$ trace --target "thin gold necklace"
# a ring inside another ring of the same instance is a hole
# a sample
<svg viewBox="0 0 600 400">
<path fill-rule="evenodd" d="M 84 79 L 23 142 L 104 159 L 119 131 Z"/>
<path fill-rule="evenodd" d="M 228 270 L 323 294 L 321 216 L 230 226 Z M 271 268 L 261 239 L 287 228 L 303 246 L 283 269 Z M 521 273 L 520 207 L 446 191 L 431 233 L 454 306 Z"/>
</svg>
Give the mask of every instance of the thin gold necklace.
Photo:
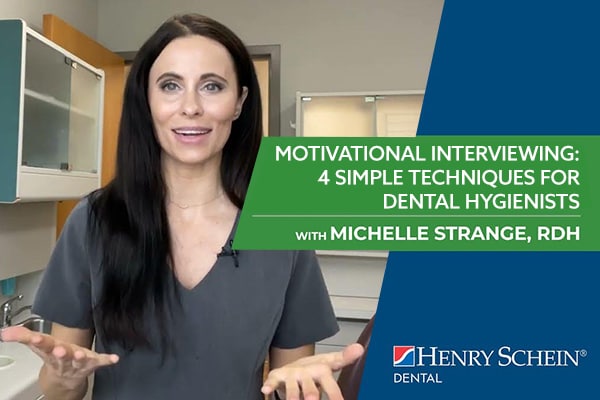
<svg viewBox="0 0 600 400">
<path fill-rule="evenodd" d="M 224 193 L 225 192 L 220 192 L 217 196 L 205 202 L 194 204 L 181 204 L 174 201 L 169 198 L 166 200 L 170 203 L 183 210 L 186 209 L 198 207 L 206 205 L 220 198 Z"/>
</svg>

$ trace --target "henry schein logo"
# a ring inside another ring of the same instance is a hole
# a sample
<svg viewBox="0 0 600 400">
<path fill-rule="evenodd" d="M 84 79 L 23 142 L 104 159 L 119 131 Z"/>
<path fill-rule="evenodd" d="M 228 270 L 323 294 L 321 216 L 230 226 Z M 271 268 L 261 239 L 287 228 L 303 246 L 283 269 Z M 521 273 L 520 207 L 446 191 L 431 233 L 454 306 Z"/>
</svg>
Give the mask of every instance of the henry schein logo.
<svg viewBox="0 0 600 400">
<path fill-rule="evenodd" d="M 578 367 L 581 359 L 587 357 L 587 351 L 583 349 L 574 350 L 560 349 L 549 349 L 545 348 L 539 349 L 515 348 L 508 346 L 484 349 L 480 348 L 458 349 L 448 349 L 430 346 L 401 345 L 403 346 L 393 346 L 393 367 L 408 367 L 408 369 L 402 370 L 395 369 L 393 375 L 393 384 L 441 384 L 445 382 L 441 379 L 443 374 L 441 367 L 476 367 L 493 367 L 528 368 Z"/>
<path fill-rule="evenodd" d="M 415 367 L 415 346 L 393 346 L 393 363 L 394 367 Z"/>
<path fill-rule="evenodd" d="M 508 346 L 503 346 L 493 349 L 444 349 L 434 346 L 393 346 L 393 367 L 493 367 L 579 367 L 580 359 L 587 357 L 587 351 L 583 349 L 578 350 L 556 349 L 532 349 L 512 348 Z"/>
</svg>

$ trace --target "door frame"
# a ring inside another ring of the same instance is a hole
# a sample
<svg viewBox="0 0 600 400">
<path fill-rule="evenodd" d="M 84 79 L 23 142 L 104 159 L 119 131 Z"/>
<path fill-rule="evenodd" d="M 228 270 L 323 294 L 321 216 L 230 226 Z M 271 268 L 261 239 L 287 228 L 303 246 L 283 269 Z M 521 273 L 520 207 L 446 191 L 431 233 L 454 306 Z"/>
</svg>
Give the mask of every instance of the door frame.
<svg viewBox="0 0 600 400">
<path fill-rule="evenodd" d="M 268 102 L 269 136 L 280 136 L 280 78 L 280 45 L 256 45 L 252 46 L 247 46 L 248 51 L 253 59 L 269 59 L 269 85 Z"/>
</svg>

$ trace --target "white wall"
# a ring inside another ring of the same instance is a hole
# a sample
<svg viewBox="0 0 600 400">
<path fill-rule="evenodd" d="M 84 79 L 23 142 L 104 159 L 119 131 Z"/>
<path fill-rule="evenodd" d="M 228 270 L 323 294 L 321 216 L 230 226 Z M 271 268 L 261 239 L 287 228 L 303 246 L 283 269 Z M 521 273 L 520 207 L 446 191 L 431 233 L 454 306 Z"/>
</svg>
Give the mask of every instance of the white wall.
<svg viewBox="0 0 600 400">
<path fill-rule="evenodd" d="M 127 0 L 103 0 L 98 2 L 98 40 L 112 51 L 135 51 L 163 20 L 176 13 L 189 12 L 202 13 L 218 20 L 231 28 L 249 45 L 281 44 L 281 117 L 282 135 L 293 134 L 288 122 L 295 120 L 295 91 L 345 91 L 425 89 L 444 0 L 258 0 L 241 2 L 236 0 Z"/>
<path fill-rule="evenodd" d="M 19 18 L 23 19 L 35 30 L 41 32 L 42 26 L 43 14 L 54 14 L 92 38 L 96 38 L 98 22 L 97 16 L 98 0 L 0 0 L 0 18 L 4 19 L 9 18 Z"/>
<path fill-rule="evenodd" d="M 32 203 L 0 204 L 0 278 L 17 277 L 15 294 L 20 294 L 24 296 L 22 301 L 15 303 L 15 310 L 22 306 L 31 305 L 41 277 L 41 271 L 45 268 L 55 244 L 55 238 L 57 213 L 55 203 Z M 0 291 L 0 304 L 9 298 Z M 25 314 L 15 319 L 15 323 L 28 315 Z"/>
</svg>

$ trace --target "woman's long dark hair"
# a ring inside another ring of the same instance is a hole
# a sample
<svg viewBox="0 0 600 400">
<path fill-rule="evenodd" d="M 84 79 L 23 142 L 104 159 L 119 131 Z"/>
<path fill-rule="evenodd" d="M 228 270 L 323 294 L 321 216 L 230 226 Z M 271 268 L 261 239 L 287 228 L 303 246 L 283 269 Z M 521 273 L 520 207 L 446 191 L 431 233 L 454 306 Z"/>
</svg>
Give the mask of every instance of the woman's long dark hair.
<svg viewBox="0 0 600 400">
<path fill-rule="evenodd" d="M 149 74 L 152 65 L 164 48 L 174 39 L 192 35 L 201 35 L 223 44 L 232 57 L 238 82 L 238 94 L 241 95 L 243 86 L 248 87 L 248 94 L 239 117 L 233 123 L 230 137 L 223 150 L 221 169 L 222 185 L 230 200 L 240 209 L 243 205 L 262 134 L 262 115 L 259 87 L 252 61 L 242 41 L 227 27 L 207 17 L 195 14 L 174 16 L 162 24 L 140 49 L 133 62 L 127 79 L 118 140 L 115 177 L 106 187 L 90 195 L 90 239 L 101 246 L 103 288 L 96 308 L 100 317 L 98 329 L 108 341 L 115 341 L 128 350 L 136 346 L 154 346 L 153 340 L 145 334 L 148 325 L 147 316 L 154 315 L 160 329 L 160 341 L 164 351 L 168 335 L 168 328 L 172 307 L 171 294 L 176 292 L 175 278 L 172 266 L 171 241 L 165 204 L 166 188 L 161 166 L 161 148 L 155 136 L 147 93 Z"/>
</svg>

